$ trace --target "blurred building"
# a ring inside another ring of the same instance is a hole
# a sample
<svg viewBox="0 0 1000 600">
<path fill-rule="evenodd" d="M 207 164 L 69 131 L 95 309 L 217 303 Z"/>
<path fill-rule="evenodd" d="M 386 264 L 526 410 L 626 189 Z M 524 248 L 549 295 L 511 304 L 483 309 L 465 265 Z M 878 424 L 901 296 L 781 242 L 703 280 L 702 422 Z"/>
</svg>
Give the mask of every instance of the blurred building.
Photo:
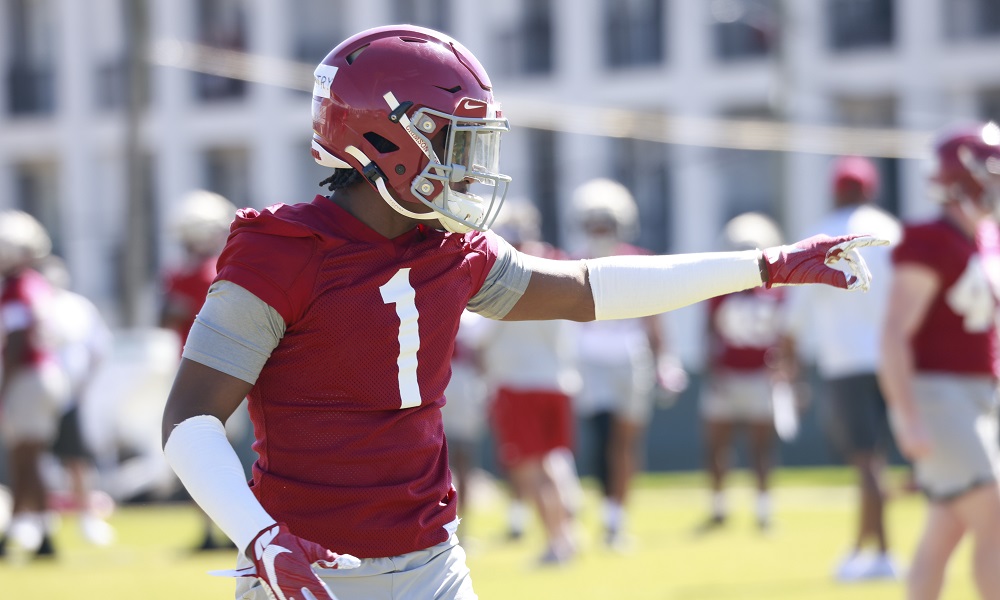
<svg viewBox="0 0 1000 600">
<path fill-rule="evenodd" d="M 206 187 L 248 207 L 311 200 L 323 175 L 309 155 L 311 69 L 328 50 L 352 32 L 382 23 L 411 22 L 448 31 L 465 43 L 486 65 L 513 124 L 503 159 L 518 194 L 540 199 L 547 240 L 570 248 L 574 242 L 567 197 L 578 182 L 600 175 L 618 178 L 631 188 L 640 204 L 642 229 L 638 243 L 656 251 L 684 252 L 714 249 L 721 225 L 735 214 L 752 210 L 772 214 L 792 237 L 828 207 L 827 170 L 833 154 L 851 152 L 877 157 L 886 182 L 879 203 L 907 217 L 925 209 L 920 160 L 933 129 L 960 119 L 1000 117 L 1000 1 L 986 0 L 365 0 L 0 0 L 0 206 L 17 206 L 37 216 L 51 231 L 56 251 L 66 257 L 79 291 L 95 299 L 112 323 L 155 320 L 156 271 L 177 254 L 164 231 L 172 205 L 190 188 Z M 679 318 L 674 330 L 689 361 L 701 356 L 699 319 Z M 122 305 L 129 289 L 144 309 L 127 316 Z M 128 260 L 140 257 L 139 278 Z"/>
</svg>

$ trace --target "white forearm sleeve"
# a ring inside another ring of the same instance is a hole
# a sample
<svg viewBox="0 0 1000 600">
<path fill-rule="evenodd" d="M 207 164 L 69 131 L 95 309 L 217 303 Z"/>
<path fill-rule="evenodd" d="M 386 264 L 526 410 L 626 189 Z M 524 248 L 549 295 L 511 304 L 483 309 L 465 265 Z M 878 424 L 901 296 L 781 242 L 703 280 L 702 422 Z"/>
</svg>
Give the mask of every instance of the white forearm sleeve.
<svg viewBox="0 0 1000 600">
<path fill-rule="evenodd" d="M 713 297 L 759 286 L 762 282 L 759 259 L 762 253 L 758 250 L 735 252 L 645 256 L 640 255 L 616 256 L 586 260 L 594 300 L 596 320 L 634 318 L 658 314 L 686 306 Z"/>
<path fill-rule="evenodd" d="M 215 416 L 201 415 L 189 418 L 176 426 L 170 434 L 164 448 L 165 457 L 191 496 L 204 511 L 236 545 L 242 554 L 258 533 L 276 522 L 262 507 L 248 486 L 241 463 L 227 438 L 223 424 Z"/>
</svg>

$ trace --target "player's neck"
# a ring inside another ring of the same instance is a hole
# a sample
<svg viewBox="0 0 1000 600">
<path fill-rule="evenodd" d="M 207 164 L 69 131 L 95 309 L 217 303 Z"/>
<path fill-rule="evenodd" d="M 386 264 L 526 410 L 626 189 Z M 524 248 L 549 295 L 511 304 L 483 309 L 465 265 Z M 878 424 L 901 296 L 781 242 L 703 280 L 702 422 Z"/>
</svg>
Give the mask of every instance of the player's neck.
<svg viewBox="0 0 1000 600">
<path fill-rule="evenodd" d="M 373 230 L 387 238 L 392 239 L 414 228 L 418 224 L 415 220 L 400 214 L 395 211 L 379 196 L 377 192 L 366 185 L 355 185 L 348 188 L 338 190 L 329 198 L 340 207 Z"/>
</svg>

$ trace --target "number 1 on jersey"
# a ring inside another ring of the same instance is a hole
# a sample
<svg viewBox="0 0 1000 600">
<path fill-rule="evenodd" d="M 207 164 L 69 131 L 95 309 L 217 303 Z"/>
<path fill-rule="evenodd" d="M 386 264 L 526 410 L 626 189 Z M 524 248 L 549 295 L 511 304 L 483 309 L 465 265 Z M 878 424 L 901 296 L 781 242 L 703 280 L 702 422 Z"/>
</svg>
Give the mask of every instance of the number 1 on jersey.
<svg viewBox="0 0 1000 600">
<path fill-rule="evenodd" d="M 401 400 L 400 409 L 420 406 L 421 398 L 417 376 L 417 354 L 420 344 L 418 321 L 419 316 L 415 303 L 415 291 L 409 281 L 410 268 L 402 268 L 390 280 L 379 288 L 385 304 L 395 304 L 395 309 L 400 322 L 398 334 L 399 352 L 397 360 L 399 389 Z"/>
</svg>

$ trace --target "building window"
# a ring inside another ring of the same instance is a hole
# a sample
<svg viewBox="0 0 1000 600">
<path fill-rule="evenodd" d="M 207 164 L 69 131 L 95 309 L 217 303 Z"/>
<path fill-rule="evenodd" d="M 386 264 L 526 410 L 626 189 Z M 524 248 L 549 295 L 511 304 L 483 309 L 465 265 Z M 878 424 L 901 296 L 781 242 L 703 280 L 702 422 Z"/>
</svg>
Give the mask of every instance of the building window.
<svg viewBox="0 0 1000 600">
<path fill-rule="evenodd" d="M 980 92 L 977 94 L 979 109 L 979 113 L 983 120 L 989 120 L 1000 123 L 1000 88 L 991 88 Z"/>
<path fill-rule="evenodd" d="M 243 52 L 247 49 L 246 16 L 245 0 L 199 0 L 197 13 L 200 43 L 210 47 L 225 50 Z M 245 95 L 247 86 L 245 80 L 198 72 L 196 87 L 198 98 L 210 101 L 237 98 Z"/>
<path fill-rule="evenodd" d="M 660 64 L 664 58 L 663 24 L 667 0 L 604 0 L 605 46 L 605 61 L 607 66 L 614 68 Z"/>
<path fill-rule="evenodd" d="M 443 32 L 448 32 L 450 26 L 449 17 L 449 0 L 394 0 L 392 9 L 395 22 L 400 23 L 408 23 L 429 28 Z"/>
<path fill-rule="evenodd" d="M 296 59 L 309 64 L 319 64 L 332 49 L 346 38 L 348 34 L 343 25 L 344 10 L 343 3 L 338 0 L 294 0 L 294 7 L 292 14 L 296 16 L 293 25 L 295 29 L 293 55 Z"/>
<path fill-rule="evenodd" d="M 95 105 L 101 109 L 115 109 L 124 107 L 127 103 L 129 93 L 126 55 L 128 41 L 126 37 L 126 16 L 124 3 L 120 0 L 92 0 L 90 14 L 90 31 L 95 33 L 90 37 L 93 48 L 95 67 Z"/>
<path fill-rule="evenodd" d="M 542 223 L 542 240 L 560 247 L 560 216 L 558 203 L 559 191 L 557 185 L 559 178 L 557 147 L 558 137 L 555 131 L 530 128 L 527 132 L 531 157 L 529 164 L 529 187 L 533 202 L 540 212 Z"/>
<path fill-rule="evenodd" d="M 9 113 L 16 115 L 49 114 L 56 109 L 56 75 L 55 62 L 58 43 L 56 32 L 57 17 L 52 0 L 11 0 L 8 5 L 6 36 L 9 60 L 7 67 L 7 100 Z"/>
<path fill-rule="evenodd" d="M 52 162 L 30 162 L 14 165 L 15 200 L 14 206 L 34 216 L 48 232 L 53 244 L 53 252 L 61 253 L 63 245 L 63 237 L 59 223 L 62 212 L 59 205 L 60 197 L 58 190 L 59 169 L 57 164 Z"/>
<path fill-rule="evenodd" d="M 1000 0 L 950 0 L 942 3 L 940 8 L 944 13 L 945 32 L 948 38 L 957 40 L 996 36 L 1000 35 Z"/>
<path fill-rule="evenodd" d="M 656 253 L 665 253 L 669 248 L 669 226 L 671 203 L 669 175 L 667 165 L 666 146 L 659 143 L 629 138 L 620 138 L 613 141 L 614 149 L 613 177 L 624 185 L 631 191 L 636 202 L 639 214 L 639 226 L 635 243 L 639 246 Z"/>
<path fill-rule="evenodd" d="M 249 154 L 246 148 L 232 147 L 207 149 L 204 153 L 205 183 L 204 187 L 209 190 L 223 195 L 238 207 L 252 206 L 249 184 Z"/>
<path fill-rule="evenodd" d="M 538 0 L 526 3 L 523 15 L 522 33 L 523 37 L 520 41 L 521 65 L 522 72 L 528 74 L 541 74 L 550 73 L 553 67 L 552 26 L 552 9 L 550 0 Z"/>
<path fill-rule="evenodd" d="M 551 73 L 554 64 L 553 53 L 553 25 L 551 0 L 532 0 L 523 4 L 523 8 L 511 25 L 499 33 L 496 39 L 497 45 L 496 60 L 497 64 L 491 66 L 490 71 L 505 75 L 526 75 Z"/>
<path fill-rule="evenodd" d="M 853 49 L 889 46 L 894 42 L 894 7 L 893 0 L 828 0 L 829 43 L 834 50 L 849 50 Z"/>
<path fill-rule="evenodd" d="M 779 6 L 776 0 L 713 0 L 708 4 L 712 19 L 715 56 L 721 60 L 733 60 L 768 56 L 778 43 L 779 26 L 780 22 Z"/>
</svg>

